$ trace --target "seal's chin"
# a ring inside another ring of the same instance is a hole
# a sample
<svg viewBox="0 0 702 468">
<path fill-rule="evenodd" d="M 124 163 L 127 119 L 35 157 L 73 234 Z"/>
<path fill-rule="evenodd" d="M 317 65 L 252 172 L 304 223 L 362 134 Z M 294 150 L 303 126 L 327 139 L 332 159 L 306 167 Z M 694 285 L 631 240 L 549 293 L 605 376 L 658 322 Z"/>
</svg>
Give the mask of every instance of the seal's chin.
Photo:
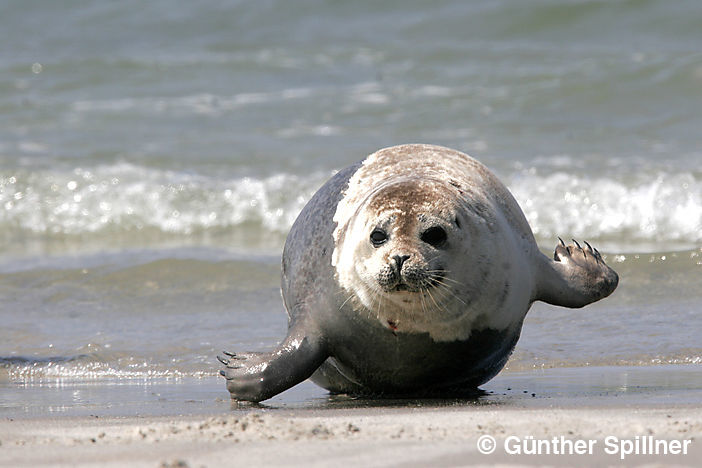
<svg viewBox="0 0 702 468">
<path fill-rule="evenodd" d="M 391 290 L 394 291 L 398 292 L 402 291 L 409 291 L 409 287 L 405 284 L 404 283 L 400 283 Z"/>
</svg>

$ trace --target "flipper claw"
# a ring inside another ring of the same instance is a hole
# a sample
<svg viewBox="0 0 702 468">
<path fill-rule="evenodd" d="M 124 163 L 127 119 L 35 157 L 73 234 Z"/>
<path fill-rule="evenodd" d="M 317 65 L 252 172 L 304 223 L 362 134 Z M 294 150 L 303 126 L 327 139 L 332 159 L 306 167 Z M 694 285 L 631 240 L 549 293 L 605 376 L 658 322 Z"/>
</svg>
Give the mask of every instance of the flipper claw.
<svg viewBox="0 0 702 468">
<path fill-rule="evenodd" d="M 565 244 L 562 238 L 558 237 L 559 243 L 556 247 L 554 253 L 554 261 L 561 261 L 561 258 L 568 257 L 572 254 L 571 247 Z"/>
<path fill-rule="evenodd" d="M 222 350 L 222 354 L 223 354 L 229 358 L 228 361 L 235 360 L 246 360 L 247 358 L 248 357 L 244 354 L 239 354 L 231 352 L 223 351 Z M 220 362 L 222 362 L 221 359 Z"/>
<path fill-rule="evenodd" d="M 221 362 L 223 365 L 227 366 L 231 363 L 230 362 L 229 360 L 218 355 L 218 356 L 215 357 L 219 360 L 217 361 Z"/>
</svg>

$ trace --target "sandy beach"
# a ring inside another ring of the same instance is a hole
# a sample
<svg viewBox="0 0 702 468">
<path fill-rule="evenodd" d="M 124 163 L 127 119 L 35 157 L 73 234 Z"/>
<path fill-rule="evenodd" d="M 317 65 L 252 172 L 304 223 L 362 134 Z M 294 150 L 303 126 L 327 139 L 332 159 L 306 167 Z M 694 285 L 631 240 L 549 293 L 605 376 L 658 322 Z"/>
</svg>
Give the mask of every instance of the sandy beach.
<svg viewBox="0 0 702 468">
<path fill-rule="evenodd" d="M 702 409 L 689 407 L 644 409 L 614 408 L 560 409 L 556 408 L 522 409 L 453 407 L 449 408 L 389 408 L 365 410 L 295 411 L 288 413 L 273 413 L 264 409 L 252 409 L 242 414 L 207 417 L 87 417 L 59 419 L 0 420 L 0 466 L 120 466 L 145 467 L 168 466 L 210 467 L 230 465 L 241 466 L 466 466 L 499 464 L 510 465 L 628 465 L 649 464 L 695 466 L 702 454 Z M 537 455 L 523 455 L 507 453 L 534 448 L 522 445 L 529 438 L 548 441 L 535 451 L 548 452 Z M 479 453 L 478 442 L 485 435 L 495 437 L 496 447 L 493 455 Z M 659 454 L 634 455 L 638 451 L 654 452 L 657 440 Z M 663 447 L 680 455 L 663 454 Z"/>
<path fill-rule="evenodd" d="M 504 373 L 484 386 L 485 394 L 475 399 L 385 400 L 330 396 L 308 381 L 258 406 L 230 402 L 219 378 L 211 378 L 173 382 L 101 384 L 28 385 L 14 390 L 22 398 L 5 404 L 0 415 L 0 467 L 55 466 L 210 467 L 223 466 L 406 466 L 545 465 L 556 466 L 609 465 L 696 466 L 702 451 L 702 414 L 698 366 L 692 365 L 673 366 L 609 367 L 576 368 Z M 13 393 L 12 384 L 1 386 L 4 396 Z M 479 449 L 495 449 L 491 454 L 480 453 Z"/>
</svg>

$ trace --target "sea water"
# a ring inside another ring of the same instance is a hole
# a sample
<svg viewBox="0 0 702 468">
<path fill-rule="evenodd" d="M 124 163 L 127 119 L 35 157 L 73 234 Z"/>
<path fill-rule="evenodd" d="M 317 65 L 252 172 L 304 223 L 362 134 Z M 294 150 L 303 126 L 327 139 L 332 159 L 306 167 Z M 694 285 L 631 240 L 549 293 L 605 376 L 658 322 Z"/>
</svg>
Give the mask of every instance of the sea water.
<svg viewBox="0 0 702 468">
<path fill-rule="evenodd" d="M 695 1 L 646 2 L 552 1 L 328 2 L 324 1 L 194 2 L 47 2 L 5 2 L 0 18 L 4 38 L 0 47 L 0 381 L 7 396 L 16 386 L 65 381 L 107 383 L 215 377 L 220 367 L 214 356 L 222 350 L 270 350 L 286 333 L 286 317 L 279 292 L 280 256 L 287 231 L 307 200 L 333 173 L 382 147 L 413 142 L 439 144 L 465 151 L 491 168 L 516 196 L 543 250 L 549 255 L 559 237 L 591 241 L 620 275 L 620 286 L 611 297 L 579 311 L 534 304 L 506 373 L 535 369 L 702 363 L 702 60 L 702 4 Z"/>
</svg>

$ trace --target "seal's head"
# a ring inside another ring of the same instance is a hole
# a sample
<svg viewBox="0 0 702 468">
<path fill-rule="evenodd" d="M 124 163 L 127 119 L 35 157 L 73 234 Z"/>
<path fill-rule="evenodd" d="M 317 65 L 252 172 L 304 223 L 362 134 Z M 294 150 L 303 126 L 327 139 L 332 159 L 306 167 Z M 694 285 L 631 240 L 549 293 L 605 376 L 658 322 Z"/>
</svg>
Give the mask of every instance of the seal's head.
<svg viewBox="0 0 702 468">
<path fill-rule="evenodd" d="M 359 244 L 362 261 L 356 263 L 356 273 L 367 284 L 383 291 L 392 299 L 399 296 L 390 293 L 403 291 L 417 293 L 442 285 L 450 258 L 449 252 L 457 237 L 461 237 L 460 224 L 455 214 L 442 199 L 442 193 L 437 182 L 417 179 L 402 179 L 380 187 L 371 195 L 363 208 L 364 213 L 362 230 L 366 233 L 367 240 Z"/>
<path fill-rule="evenodd" d="M 462 199 L 458 190 L 442 181 L 424 177 L 395 177 L 371 191 L 357 205 L 345 225 L 337 228 L 337 249 L 334 260 L 339 282 L 358 306 L 393 330 L 421 332 L 431 332 L 450 324 L 464 314 L 470 293 L 470 282 L 464 281 L 474 274 L 464 271 L 470 256 L 470 229 L 463 229 L 466 222 Z"/>
</svg>

